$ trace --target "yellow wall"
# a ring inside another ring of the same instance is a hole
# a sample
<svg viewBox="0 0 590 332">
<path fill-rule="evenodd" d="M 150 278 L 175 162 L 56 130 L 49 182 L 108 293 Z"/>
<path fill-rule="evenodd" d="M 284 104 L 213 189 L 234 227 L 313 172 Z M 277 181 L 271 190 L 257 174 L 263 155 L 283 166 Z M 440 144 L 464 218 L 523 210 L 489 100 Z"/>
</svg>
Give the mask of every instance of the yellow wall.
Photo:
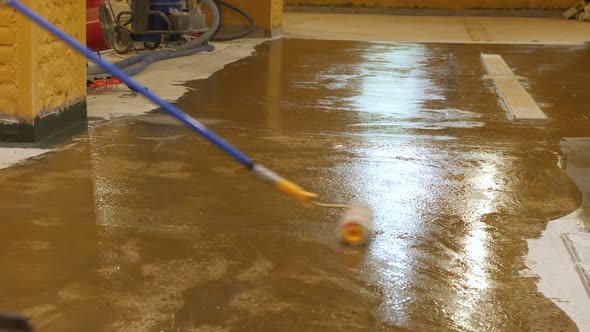
<svg viewBox="0 0 590 332">
<path fill-rule="evenodd" d="M 16 14 L 15 10 L 0 6 L 0 115 L 20 116 L 26 119 L 32 119 L 32 88 L 26 89 L 20 89 L 18 87 L 31 86 L 30 66 L 22 66 L 30 60 L 30 56 L 26 54 L 26 49 L 30 50 L 29 39 L 23 38 L 23 34 L 26 35 L 30 32 L 30 26 L 24 24 L 24 19 Z"/>
<path fill-rule="evenodd" d="M 472 8 L 505 9 L 515 8 L 524 9 L 548 9 L 567 8 L 580 0 L 284 0 L 286 5 L 334 5 L 364 7 L 404 8 L 411 7 L 427 8 L 448 9 L 468 9 Z"/>
<path fill-rule="evenodd" d="M 62 42 L 51 36 L 12 9 L 0 5 L 0 114 L 10 115 L 28 124 L 33 124 L 35 118 L 57 113 L 69 106 L 85 100 L 86 63 L 83 57 L 75 53 Z M 22 2 L 76 38 L 85 44 L 85 1 L 75 0 L 24 0 Z"/>
<path fill-rule="evenodd" d="M 42 115 L 48 112 L 60 111 L 59 109 L 85 100 L 86 90 L 86 59 L 65 44 L 43 30 L 35 26 L 33 33 L 35 37 L 35 59 L 34 82 L 36 86 L 36 92 L 34 108 L 35 112 Z M 81 0 L 29 0 L 35 3 L 35 8 L 37 12 L 85 45 L 86 41 L 86 2 Z"/>
</svg>

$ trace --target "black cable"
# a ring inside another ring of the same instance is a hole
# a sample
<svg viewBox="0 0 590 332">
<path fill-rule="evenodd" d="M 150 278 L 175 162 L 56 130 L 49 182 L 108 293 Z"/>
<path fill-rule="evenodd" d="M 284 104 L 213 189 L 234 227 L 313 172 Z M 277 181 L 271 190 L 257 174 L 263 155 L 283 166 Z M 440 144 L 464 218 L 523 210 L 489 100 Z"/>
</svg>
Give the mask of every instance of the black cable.
<svg viewBox="0 0 590 332">
<path fill-rule="evenodd" d="M 245 37 L 246 36 L 255 31 L 255 24 L 253 20 L 249 15 L 239 8 L 222 0 L 214 0 L 214 2 L 218 8 L 220 13 L 220 23 L 217 29 L 211 37 L 210 40 L 213 41 L 229 41 Z M 222 6 L 234 11 L 245 18 L 248 21 L 249 25 L 247 30 L 237 35 L 221 37 L 217 37 L 217 35 L 221 29 L 223 22 L 223 17 L 221 7 Z"/>
</svg>

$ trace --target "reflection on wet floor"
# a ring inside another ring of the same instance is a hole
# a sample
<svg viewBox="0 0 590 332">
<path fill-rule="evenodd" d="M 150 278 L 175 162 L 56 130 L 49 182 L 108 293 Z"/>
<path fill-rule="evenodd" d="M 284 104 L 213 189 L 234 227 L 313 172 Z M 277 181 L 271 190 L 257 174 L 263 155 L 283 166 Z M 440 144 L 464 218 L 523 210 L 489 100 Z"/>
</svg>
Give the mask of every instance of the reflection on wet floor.
<svg viewBox="0 0 590 332">
<path fill-rule="evenodd" d="M 194 90 L 177 104 L 263 163 L 333 202 L 367 202 L 375 209 L 375 239 L 369 247 L 361 250 L 339 246 L 332 236 L 340 211 L 325 209 L 306 209 L 279 196 L 216 150 L 161 113 L 90 124 L 88 132 L 74 138 L 72 148 L 0 172 L 0 204 L 3 227 L 0 237 L 0 308 L 30 313 L 40 330 L 239 330 L 357 330 L 404 329 L 501 330 L 576 329 L 572 321 L 553 303 L 536 291 L 535 279 L 521 276 L 527 238 L 538 237 L 548 221 L 575 211 L 583 200 L 578 189 L 560 168 L 560 137 L 589 135 L 589 101 L 578 64 L 590 57 L 587 48 L 454 45 L 375 44 L 337 41 L 277 40 L 260 46 L 254 56 L 235 63 L 206 80 L 189 83 Z M 517 75 L 527 77 L 530 91 L 551 121 L 542 124 L 509 122 L 480 62 L 480 52 L 501 54 Z"/>
</svg>

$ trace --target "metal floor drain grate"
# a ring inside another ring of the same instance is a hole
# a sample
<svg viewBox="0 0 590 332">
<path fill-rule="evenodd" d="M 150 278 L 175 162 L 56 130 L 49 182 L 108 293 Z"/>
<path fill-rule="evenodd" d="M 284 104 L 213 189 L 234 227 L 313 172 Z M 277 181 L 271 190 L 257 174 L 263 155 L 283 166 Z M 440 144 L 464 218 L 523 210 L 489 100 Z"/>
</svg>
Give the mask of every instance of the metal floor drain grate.
<svg viewBox="0 0 590 332">
<path fill-rule="evenodd" d="M 513 74 L 513 72 L 500 55 L 490 54 L 481 54 L 481 58 L 488 75 L 485 77 L 493 81 L 497 91 L 507 108 L 512 119 L 517 120 L 547 120 L 546 116 L 532 97 L 525 89 L 520 82 L 522 78 Z"/>
</svg>

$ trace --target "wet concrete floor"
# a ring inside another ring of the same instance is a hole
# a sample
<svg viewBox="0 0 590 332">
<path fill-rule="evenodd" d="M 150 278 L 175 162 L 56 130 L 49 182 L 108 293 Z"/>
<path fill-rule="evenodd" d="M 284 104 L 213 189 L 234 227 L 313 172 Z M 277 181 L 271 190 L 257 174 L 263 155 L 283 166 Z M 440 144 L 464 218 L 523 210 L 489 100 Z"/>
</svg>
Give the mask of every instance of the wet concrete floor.
<svg viewBox="0 0 590 332">
<path fill-rule="evenodd" d="M 368 249 L 347 248 L 336 243 L 333 234 L 340 210 L 307 209 L 279 195 L 186 129 L 158 111 L 146 116 L 90 123 L 88 130 L 65 143 L 73 147 L 0 172 L 0 208 L 3 214 L 0 241 L 0 309 L 31 314 L 38 331 L 214 331 L 261 330 L 271 331 L 378 330 L 576 330 L 574 322 L 536 289 L 535 278 L 522 276 L 528 238 L 539 237 L 547 222 L 578 209 L 583 196 L 561 168 L 566 160 L 559 147 L 560 138 L 590 136 L 590 99 L 580 65 L 590 59 L 590 50 L 584 47 L 387 44 L 293 39 L 273 41 L 259 46 L 255 55 L 230 65 L 208 79 L 188 84 L 196 90 L 183 97 L 177 104 L 262 163 L 333 202 L 367 202 L 375 209 L 375 237 Z M 480 62 L 480 52 L 501 54 L 517 75 L 529 78 L 526 86 L 550 119 L 547 123 L 514 123 L 509 120 Z"/>
</svg>

